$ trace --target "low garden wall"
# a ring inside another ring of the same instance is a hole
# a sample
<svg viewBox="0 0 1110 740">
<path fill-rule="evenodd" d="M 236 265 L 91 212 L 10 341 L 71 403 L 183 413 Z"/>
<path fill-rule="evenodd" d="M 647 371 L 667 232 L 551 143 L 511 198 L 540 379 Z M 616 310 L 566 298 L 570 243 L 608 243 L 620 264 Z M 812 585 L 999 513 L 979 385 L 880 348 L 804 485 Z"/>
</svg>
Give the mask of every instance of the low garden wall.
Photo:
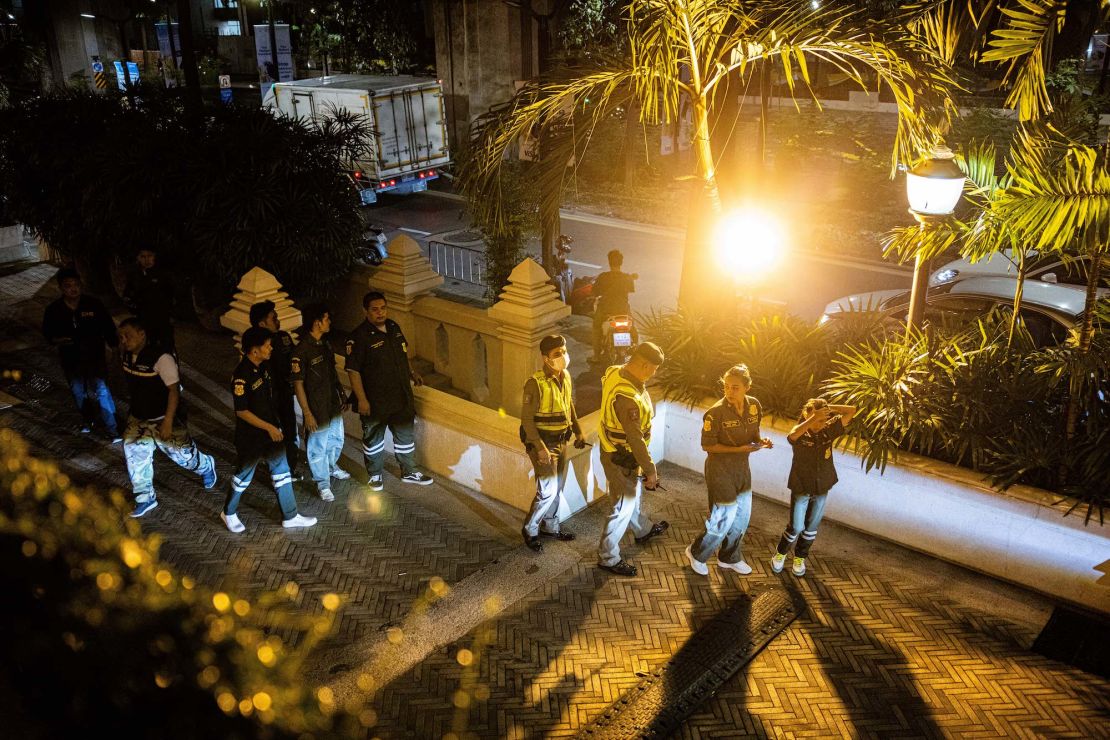
<svg viewBox="0 0 1110 740">
<path fill-rule="evenodd" d="M 881 475 L 875 470 L 865 473 L 856 454 L 837 450 L 837 470 L 840 481 L 829 496 L 825 518 L 864 532 L 1070 602 L 1110 614 L 1110 584 L 1096 583 L 1110 566 L 1110 526 L 1094 520 L 1085 525 L 1082 513 L 1063 516 L 1067 505 L 1053 503 L 1060 497 L 1047 491 L 1018 485 L 1003 493 L 993 490 L 972 471 L 912 454 L 904 454 Z M 704 406 L 690 409 L 684 404 L 665 401 L 656 404 L 656 439 L 662 439 L 662 458 L 691 470 L 702 471 L 704 456 L 699 444 Z M 786 437 L 791 425 L 784 422 L 772 426 L 765 424 L 763 433 L 774 441 L 775 448 L 752 455 L 753 488 L 758 496 L 789 504 L 790 495 L 786 484 L 793 454 Z M 753 516 L 761 516 L 757 503 Z"/>
</svg>

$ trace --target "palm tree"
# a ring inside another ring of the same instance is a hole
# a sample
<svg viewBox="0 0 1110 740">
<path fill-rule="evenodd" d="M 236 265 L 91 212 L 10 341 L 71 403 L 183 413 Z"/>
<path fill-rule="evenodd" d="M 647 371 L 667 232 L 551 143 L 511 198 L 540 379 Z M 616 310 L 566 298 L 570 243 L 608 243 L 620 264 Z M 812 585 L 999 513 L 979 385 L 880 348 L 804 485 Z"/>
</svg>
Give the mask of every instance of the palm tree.
<svg viewBox="0 0 1110 740">
<path fill-rule="evenodd" d="M 709 232 L 722 207 L 710 131 L 715 108 L 729 81 L 738 78 L 742 85 L 770 65 L 781 65 L 789 90 L 810 89 L 810 64 L 823 61 L 862 88 L 878 84 L 890 90 L 900 112 L 891 166 L 934 144 L 934 124 L 951 112 L 946 92 L 952 84 L 947 64 L 921 37 L 906 33 L 906 24 L 917 15 L 875 20 L 854 6 L 834 3 L 813 4 L 808 0 L 630 0 L 626 7 L 627 55 L 564 79 L 548 78 L 523 87 L 506 106 L 476 123 L 472 130 L 473 165 L 460 177 L 463 190 L 483 213 L 478 218 L 493 225 L 507 221 L 498 197 L 500 169 L 505 156 L 523 136 L 539 133 L 541 139 L 573 120 L 577 134 L 547 148 L 541 176 L 544 191 L 560 187 L 569 149 L 580 156 L 594 126 L 617 106 L 631 100 L 645 125 L 677 120 L 684 105 L 691 107 L 698 183 L 691 212 L 678 302 L 705 305 L 721 298 L 722 277 L 712 261 Z"/>
</svg>

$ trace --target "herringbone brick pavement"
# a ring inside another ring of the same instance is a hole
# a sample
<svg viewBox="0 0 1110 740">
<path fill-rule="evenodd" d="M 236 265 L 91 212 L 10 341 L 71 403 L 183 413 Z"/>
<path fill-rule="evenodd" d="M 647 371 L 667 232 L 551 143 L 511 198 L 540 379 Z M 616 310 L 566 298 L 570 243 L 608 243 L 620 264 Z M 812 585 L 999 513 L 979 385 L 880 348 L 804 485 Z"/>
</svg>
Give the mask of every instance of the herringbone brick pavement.
<svg viewBox="0 0 1110 740">
<path fill-rule="evenodd" d="M 702 512 L 672 503 L 660 513 L 673 524 L 666 538 L 626 552 L 640 567 L 641 576 L 623 580 L 600 572 L 587 559 L 486 625 L 382 689 L 376 697 L 381 737 L 438 737 L 461 730 L 482 737 L 570 737 L 639 680 L 637 674 L 667 661 L 693 632 L 737 596 L 761 582 L 780 581 L 804 597 L 810 609 L 687 721 L 681 738 L 967 737 L 1110 737 L 1110 683 L 1023 649 L 1033 636 L 1005 621 L 967 608 L 925 588 L 908 588 L 877 569 L 814 550 L 806 578 L 772 574 L 766 561 L 776 542 L 770 535 L 750 531 L 745 549 L 756 572 L 745 579 L 712 567 L 709 579 L 691 574 L 681 550 L 700 531 Z M 460 666 L 455 655 L 465 647 L 480 655 L 470 667 Z M 453 700 L 460 687 L 469 687 L 469 708 L 459 709 Z M 660 511 L 661 497 L 651 496 L 649 510 Z M 668 483 L 681 473 L 668 469 Z"/>
<path fill-rule="evenodd" d="M 805 598 L 809 610 L 685 723 L 683 738 L 792 737 L 1110 737 L 1110 683 L 1029 652 L 1031 629 L 925 586 L 911 585 L 877 561 L 845 556 L 819 539 L 805 579 L 771 575 L 766 560 L 778 535 L 753 526 L 744 548 L 757 572 L 745 579 L 712 567 L 708 580 L 688 570 L 681 550 L 702 526 L 703 504 L 655 494 L 647 499 L 646 510 L 673 523 L 669 534 L 643 548 L 627 545 L 642 574 L 634 579 L 614 578 L 595 569 L 591 554 L 458 640 L 429 654 L 419 665 L 382 687 L 373 698 L 379 737 L 439 738 L 447 734 L 515 738 L 570 737 L 650 670 L 666 661 L 698 629 L 742 592 L 776 579 Z M 161 504 L 142 524 L 164 537 L 163 553 L 178 569 L 207 583 L 252 593 L 298 582 L 297 607 L 317 612 L 320 594 L 331 591 L 349 595 L 334 646 L 403 620 L 433 575 L 457 582 L 518 544 L 444 519 L 413 497 L 340 493 L 330 506 L 297 494 L 307 513 L 325 513 L 320 526 L 303 532 L 284 533 L 264 474 L 243 500 L 247 535 L 231 538 L 218 519 L 222 495 L 204 492 L 193 477 L 160 460 L 156 465 Z M 42 392 L 26 382 L 19 395 L 28 403 L 5 412 L 4 419 L 77 476 L 127 489 L 121 450 L 69 432 L 78 422 L 49 351 L 26 349 L 36 343 L 11 321 L 21 314 L 8 303 L 0 333 L 0 364 L 56 380 Z M 202 448 L 224 461 L 232 459 L 226 402 L 204 384 L 186 388 L 195 410 L 189 424 Z M 668 467 L 664 472 L 674 489 L 701 490 L 700 477 Z M 33 278 L 20 287 L 19 301 L 33 294 Z M 766 502 L 756 502 L 754 520 L 766 515 Z"/>
</svg>

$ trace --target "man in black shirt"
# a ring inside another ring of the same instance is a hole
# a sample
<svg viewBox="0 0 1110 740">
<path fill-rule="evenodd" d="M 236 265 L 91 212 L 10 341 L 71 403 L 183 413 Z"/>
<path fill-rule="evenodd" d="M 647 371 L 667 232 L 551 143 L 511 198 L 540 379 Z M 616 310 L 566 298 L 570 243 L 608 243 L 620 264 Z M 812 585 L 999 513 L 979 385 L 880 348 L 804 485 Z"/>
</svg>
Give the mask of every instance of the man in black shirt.
<svg viewBox="0 0 1110 740">
<path fill-rule="evenodd" d="M 283 517 L 283 528 L 311 527 L 317 522 L 316 518 L 303 516 L 298 513 L 292 486 L 292 480 L 283 445 L 283 433 L 280 428 L 267 361 L 272 353 L 272 334 L 261 327 L 253 327 L 244 331 L 241 343 L 244 357 L 233 373 L 232 386 L 236 421 L 234 439 L 237 455 L 236 472 L 232 479 L 221 518 L 231 532 L 243 532 L 245 528 L 237 515 L 239 500 L 249 485 L 259 462 L 265 461 L 268 465 Z"/>
<path fill-rule="evenodd" d="M 345 404 L 335 365 L 335 354 L 325 338 L 331 327 L 330 313 L 321 303 L 305 306 L 302 312 L 305 332 L 293 353 L 291 364 L 291 377 L 298 402 L 301 406 L 306 434 L 306 452 L 309 468 L 321 499 L 325 501 L 335 500 L 330 485 L 331 478 L 346 480 L 351 475 L 337 466 L 344 442 L 344 429 L 342 415 Z"/>
<path fill-rule="evenodd" d="M 174 286 L 170 275 L 158 265 L 155 250 L 149 246 L 139 250 L 136 256 L 136 263 L 129 273 L 124 294 L 124 301 L 128 308 L 135 314 L 145 327 L 148 339 L 151 343 L 160 345 L 164 351 L 175 353 L 174 332 L 172 321 Z"/>
<path fill-rule="evenodd" d="M 415 406 L 412 384 L 421 385 L 423 380 L 409 366 L 407 342 L 398 324 L 387 317 L 386 299 L 380 292 L 368 292 L 362 302 L 368 318 L 353 331 L 347 343 L 347 368 L 362 424 L 364 460 L 371 490 L 384 490 L 383 465 L 386 426 L 392 432 L 396 458 L 401 468 L 403 482 L 429 486 L 433 480 L 416 469 L 414 459 L 415 444 L 414 437 Z"/>
<path fill-rule="evenodd" d="M 596 297 L 593 325 L 594 358 L 602 357 L 603 327 L 605 322 L 610 316 L 631 314 L 631 310 L 628 297 L 630 293 L 635 292 L 635 281 L 639 275 L 625 273 L 621 270 L 623 263 L 623 254 L 618 250 L 613 250 L 608 253 L 609 271 L 598 274 L 593 287 L 593 293 Z"/>
<path fill-rule="evenodd" d="M 98 407 L 106 432 L 115 443 L 119 441 L 115 402 L 105 380 L 107 372 L 105 345 L 114 349 L 118 343 L 115 325 L 103 304 L 94 297 L 83 295 L 81 281 L 76 271 L 70 268 L 63 268 L 55 275 L 63 296 L 48 306 L 44 314 L 43 333 L 50 344 L 58 347 L 61 365 L 77 406 L 84 419 L 82 433 L 91 431 L 91 420 L 85 411 L 86 400 L 93 400 Z"/>
<path fill-rule="evenodd" d="M 283 433 L 286 456 L 293 480 L 300 480 L 298 433 L 294 403 L 294 395 L 290 377 L 292 356 L 294 345 L 292 338 L 288 333 L 280 329 L 281 324 L 273 301 L 266 300 L 253 305 L 250 310 L 250 325 L 268 330 L 273 336 L 273 352 L 268 362 L 273 385 L 274 399 L 281 429 Z"/>
<path fill-rule="evenodd" d="M 136 318 L 126 318 L 119 326 L 122 366 L 127 378 L 130 395 L 130 412 L 124 435 L 124 454 L 137 505 L 131 515 L 134 519 L 142 516 L 158 505 L 153 483 L 153 461 L 155 449 L 159 449 L 176 464 L 201 476 L 205 489 L 212 489 L 217 479 L 214 457 L 200 452 L 184 424 L 181 405 L 179 369 L 174 357 L 161 347 L 148 341 L 148 335 L 142 323 Z"/>
</svg>

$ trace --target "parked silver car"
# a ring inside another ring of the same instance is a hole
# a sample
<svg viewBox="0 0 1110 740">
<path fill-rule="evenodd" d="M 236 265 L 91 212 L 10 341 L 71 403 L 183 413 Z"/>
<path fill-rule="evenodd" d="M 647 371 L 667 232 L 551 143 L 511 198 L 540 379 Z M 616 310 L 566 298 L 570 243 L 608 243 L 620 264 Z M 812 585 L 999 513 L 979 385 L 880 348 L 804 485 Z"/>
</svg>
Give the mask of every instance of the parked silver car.
<svg viewBox="0 0 1110 740">
<path fill-rule="evenodd" d="M 994 276 L 1016 278 L 1018 273 L 1017 265 L 1011 250 L 1005 250 L 986 259 L 973 263 L 965 259 L 958 259 L 946 263 L 931 273 L 929 283 L 931 287 L 946 284 L 962 278 Z M 1045 282 L 1086 287 L 1090 258 L 1085 256 L 1076 257 L 1066 261 L 1058 255 L 1053 254 L 1040 256 L 1034 250 L 1027 259 L 1026 280 L 1039 280 Z"/>
<path fill-rule="evenodd" d="M 929 288 L 924 320 L 959 325 L 979 319 L 995 308 L 1012 306 L 1017 280 L 1010 277 L 988 276 L 957 279 Z M 1025 281 L 1021 311 L 1022 320 L 1038 346 L 1047 346 L 1062 343 L 1081 318 L 1085 302 L 1085 287 L 1042 280 Z M 847 312 L 875 312 L 899 321 L 904 319 L 909 306 L 910 290 L 894 289 L 851 295 L 835 300 L 826 306 L 822 322 L 835 321 Z M 1110 297 L 1110 289 L 1099 289 L 1099 298 Z"/>
</svg>

